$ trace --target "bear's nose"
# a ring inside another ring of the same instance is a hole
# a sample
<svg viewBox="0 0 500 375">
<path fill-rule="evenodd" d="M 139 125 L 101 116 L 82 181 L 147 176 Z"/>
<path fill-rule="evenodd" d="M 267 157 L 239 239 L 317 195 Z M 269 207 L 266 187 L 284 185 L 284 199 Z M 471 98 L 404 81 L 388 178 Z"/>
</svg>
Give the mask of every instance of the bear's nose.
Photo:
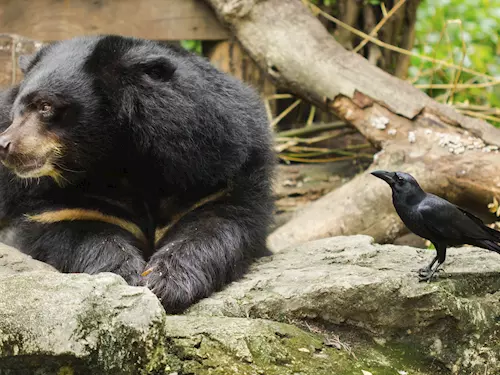
<svg viewBox="0 0 500 375">
<path fill-rule="evenodd" d="M 0 135 L 0 160 L 2 160 L 6 158 L 9 153 L 9 151 L 11 147 L 11 141 L 9 137 L 5 135 Z"/>
</svg>

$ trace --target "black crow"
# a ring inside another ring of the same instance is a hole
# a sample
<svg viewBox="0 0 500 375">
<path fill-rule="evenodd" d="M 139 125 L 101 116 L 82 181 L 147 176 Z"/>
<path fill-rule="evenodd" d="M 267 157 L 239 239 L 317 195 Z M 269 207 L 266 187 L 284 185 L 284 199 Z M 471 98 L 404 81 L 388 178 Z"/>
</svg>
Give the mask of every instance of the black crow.
<svg viewBox="0 0 500 375">
<path fill-rule="evenodd" d="M 408 173 L 377 170 L 370 173 L 386 182 L 391 186 L 393 203 L 397 213 L 408 229 L 419 236 L 431 241 L 436 249 L 437 255 L 428 266 L 419 270 L 419 274 L 422 281 L 431 280 L 435 273 L 445 261 L 447 247 L 467 244 L 490 250 L 500 254 L 500 232 L 488 227 L 477 217 L 463 209 L 435 195 L 425 192 L 419 185 L 415 178 Z M 437 261 L 437 267 L 432 268 Z"/>
</svg>

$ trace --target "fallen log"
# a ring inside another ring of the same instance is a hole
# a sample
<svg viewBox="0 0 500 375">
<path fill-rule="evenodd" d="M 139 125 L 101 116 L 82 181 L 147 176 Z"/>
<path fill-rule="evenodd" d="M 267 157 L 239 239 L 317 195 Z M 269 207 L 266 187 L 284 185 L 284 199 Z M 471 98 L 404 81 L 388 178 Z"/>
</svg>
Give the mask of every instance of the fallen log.
<svg viewBox="0 0 500 375">
<path fill-rule="evenodd" d="M 401 170 L 413 174 L 425 190 L 440 195 L 455 203 L 472 203 L 486 206 L 494 196 L 500 196 L 500 156 L 497 149 L 500 144 L 500 130 L 483 121 L 462 115 L 449 106 L 438 103 L 416 88 L 370 64 L 366 59 L 345 49 L 333 39 L 320 22 L 300 0 L 204 0 L 211 5 L 220 20 L 227 25 L 257 64 L 281 86 L 322 108 L 327 109 L 355 127 L 374 145 L 380 149 L 369 169 L 338 189 L 317 200 L 298 212 L 292 219 L 269 236 L 269 247 L 275 251 L 294 244 L 335 235 L 366 234 L 373 236 L 377 242 L 390 242 L 400 234 L 404 227 L 392 207 L 390 189 L 381 181 L 368 174 L 373 169 Z"/>
</svg>

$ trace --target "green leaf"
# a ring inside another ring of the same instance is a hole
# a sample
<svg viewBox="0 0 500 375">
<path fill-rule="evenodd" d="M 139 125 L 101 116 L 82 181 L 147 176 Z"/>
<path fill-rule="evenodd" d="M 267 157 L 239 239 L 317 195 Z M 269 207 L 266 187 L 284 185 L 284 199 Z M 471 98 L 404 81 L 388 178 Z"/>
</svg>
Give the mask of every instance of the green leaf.
<svg viewBox="0 0 500 375">
<path fill-rule="evenodd" d="M 190 51 L 197 53 L 201 55 L 202 53 L 202 44 L 200 40 L 181 40 L 180 43 L 182 47 Z"/>
</svg>

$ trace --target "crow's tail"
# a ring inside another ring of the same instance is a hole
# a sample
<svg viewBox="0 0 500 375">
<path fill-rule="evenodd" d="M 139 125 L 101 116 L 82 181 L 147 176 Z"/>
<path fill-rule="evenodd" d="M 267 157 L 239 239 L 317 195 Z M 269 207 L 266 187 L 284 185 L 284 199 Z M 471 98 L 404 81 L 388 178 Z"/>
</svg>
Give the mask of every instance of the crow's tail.
<svg viewBox="0 0 500 375">
<path fill-rule="evenodd" d="M 498 231 L 494 229 L 487 226 L 484 227 L 488 234 L 493 238 L 490 239 L 494 242 L 500 242 L 500 231 Z"/>
<path fill-rule="evenodd" d="M 474 243 L 474 245 L 485 249 L 493 251 L 500 254 L 500 245 L 492 241 L 488 240 L 479 240 Z"/>
</svg>

